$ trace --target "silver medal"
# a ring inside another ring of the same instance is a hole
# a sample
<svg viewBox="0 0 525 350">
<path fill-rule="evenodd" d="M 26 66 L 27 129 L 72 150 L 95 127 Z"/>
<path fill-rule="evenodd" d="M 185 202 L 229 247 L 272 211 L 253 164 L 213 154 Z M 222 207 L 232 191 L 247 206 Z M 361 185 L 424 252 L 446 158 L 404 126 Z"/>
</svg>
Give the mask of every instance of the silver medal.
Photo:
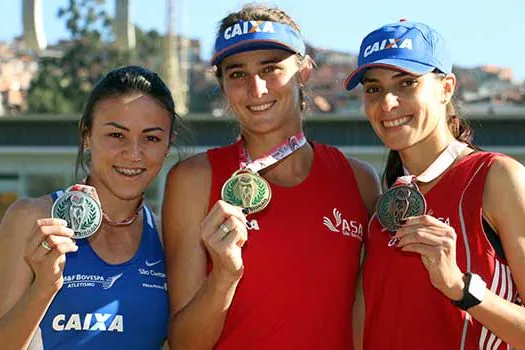
<svg viewBox="0 0 525 350">
<path fill-rule="evenodd" d="M 51 214 L 53 218 L 59 218 L 67 221 L 68 227 L 74 231 L 74 235 L 73 238 L 78 239 L 86 238 L 94 234 L 99 228 L 102 222 L 102 210 L 100 204 L 90 195 L 81 191 L 70 191 L 65 193 L 55 201 L 52 207 Z"/>
</svg>

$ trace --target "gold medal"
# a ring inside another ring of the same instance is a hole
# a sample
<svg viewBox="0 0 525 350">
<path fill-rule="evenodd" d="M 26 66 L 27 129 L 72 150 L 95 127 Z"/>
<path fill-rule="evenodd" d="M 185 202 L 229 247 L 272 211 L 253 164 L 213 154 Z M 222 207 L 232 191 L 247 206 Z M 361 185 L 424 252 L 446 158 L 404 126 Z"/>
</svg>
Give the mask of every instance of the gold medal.
<svg viewBox="0 0 525 350">
<path fill-rule="evenodd" d="M 236 171 L 224 184 L 222 188 L 221 195 L 223 200 L 232 205 L 238 206 L 248 210 L 249 213 L 255 213 L 264 209 L 270 202 L 272 194 L 270 185 L 267 181 L 256 173 L 243 169 Z"/>
</svg>

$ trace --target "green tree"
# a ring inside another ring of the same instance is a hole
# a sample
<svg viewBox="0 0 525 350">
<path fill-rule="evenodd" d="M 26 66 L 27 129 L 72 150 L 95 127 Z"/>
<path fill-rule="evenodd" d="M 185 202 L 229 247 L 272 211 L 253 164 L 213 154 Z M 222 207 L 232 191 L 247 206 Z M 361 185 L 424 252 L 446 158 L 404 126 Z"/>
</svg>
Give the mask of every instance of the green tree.
<svg viewBox="0 0 525 350">
<path fill-rule="evenodd" d="M 68 5 L 59 9 L 57 15 L 59 19 L 64 19 L 70 37 L 69 41 L 63 43 L 58 47 L 62 54 L 57 57 L 41 57 L 39 74 L 32 83 L 28 93 L 28 104 L 30 112 L 47 113 L 69 113 L 81 111 L 86 100 L 92 88 L 105 71 L 115 67 L 127 64 L 132 60 L 133 53 L 119 51 L 112 45 L 113 35 L 111 28 L 111 19 L 103 8 L 104 0 L 70 0 Z"/>
</svg>

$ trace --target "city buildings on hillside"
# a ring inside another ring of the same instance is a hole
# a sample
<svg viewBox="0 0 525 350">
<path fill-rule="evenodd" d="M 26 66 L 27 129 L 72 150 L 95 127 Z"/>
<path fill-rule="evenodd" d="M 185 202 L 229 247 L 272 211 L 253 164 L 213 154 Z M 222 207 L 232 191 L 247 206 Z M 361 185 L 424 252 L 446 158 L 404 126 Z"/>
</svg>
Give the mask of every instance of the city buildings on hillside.
<svg viewBox="0 0 525 350">
<path fill-rule="evenodd" d="M 362 89 L 356 89 L 349 94 L 342 86 L 347 75 L 356 66 L 356 55 L 338 51 L 308 46 L 308 51 L 316 63 L 316 68 L 308 85 L 309 111 L 313 113 L 333 113 L 338 114 L 361 110 Z M 39 58 L 43 55 L 58 55 L 69 47 L 70 41 L 62 41 L 37 54 L 36 52 L 25 47 L 18 38 L 9 43 L 0 43 L 0 116 L 18 114 L 27 112 L 27 92 L 32 80 L 38 72 Z M 511 69 L 492 65 L 472 68 L 453 67 L 458 79 L 458 99 L 464 104 L 488 108 L 497 105 L 525 105 L 525 84 L 514 81 Z M 183 63 L 188 70 L 189 102 L 190 113 L 211 113 L 217 116 L 224 115 L 225 105 L 213 72 L 206 61 L 202 59 L 200 41 L 196 39 L 184 39 L 177 35 L 176 40 L 180 42 L 184 40 L 187 44 L 186 57 L 179 57 L 179 62 Z M 163 56 L 150 61 L 162 64 Z M 162 71 L 157 66 L 150 68 Z"/>
</svg>

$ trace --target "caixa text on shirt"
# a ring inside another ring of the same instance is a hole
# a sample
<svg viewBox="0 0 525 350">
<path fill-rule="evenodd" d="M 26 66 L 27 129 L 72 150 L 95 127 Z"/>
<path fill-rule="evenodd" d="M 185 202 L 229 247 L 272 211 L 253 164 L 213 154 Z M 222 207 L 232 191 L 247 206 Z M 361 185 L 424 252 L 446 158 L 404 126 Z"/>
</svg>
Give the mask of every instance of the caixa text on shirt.
<svg viewBox="0 0 525 350">
<path fill-rule="evenodd" d="M 55 331 L 85 330 L 90 331 L 99 331 L 120 332 L 124 332 L 124 320 L 122 315 L 118 314 L 114 315 L 109 313 L 88 313 L 84 315 L 74 313 L 70 315 L 62 314 L 58 314 L 53 318 L 52 327 Z"/>
</svg>

